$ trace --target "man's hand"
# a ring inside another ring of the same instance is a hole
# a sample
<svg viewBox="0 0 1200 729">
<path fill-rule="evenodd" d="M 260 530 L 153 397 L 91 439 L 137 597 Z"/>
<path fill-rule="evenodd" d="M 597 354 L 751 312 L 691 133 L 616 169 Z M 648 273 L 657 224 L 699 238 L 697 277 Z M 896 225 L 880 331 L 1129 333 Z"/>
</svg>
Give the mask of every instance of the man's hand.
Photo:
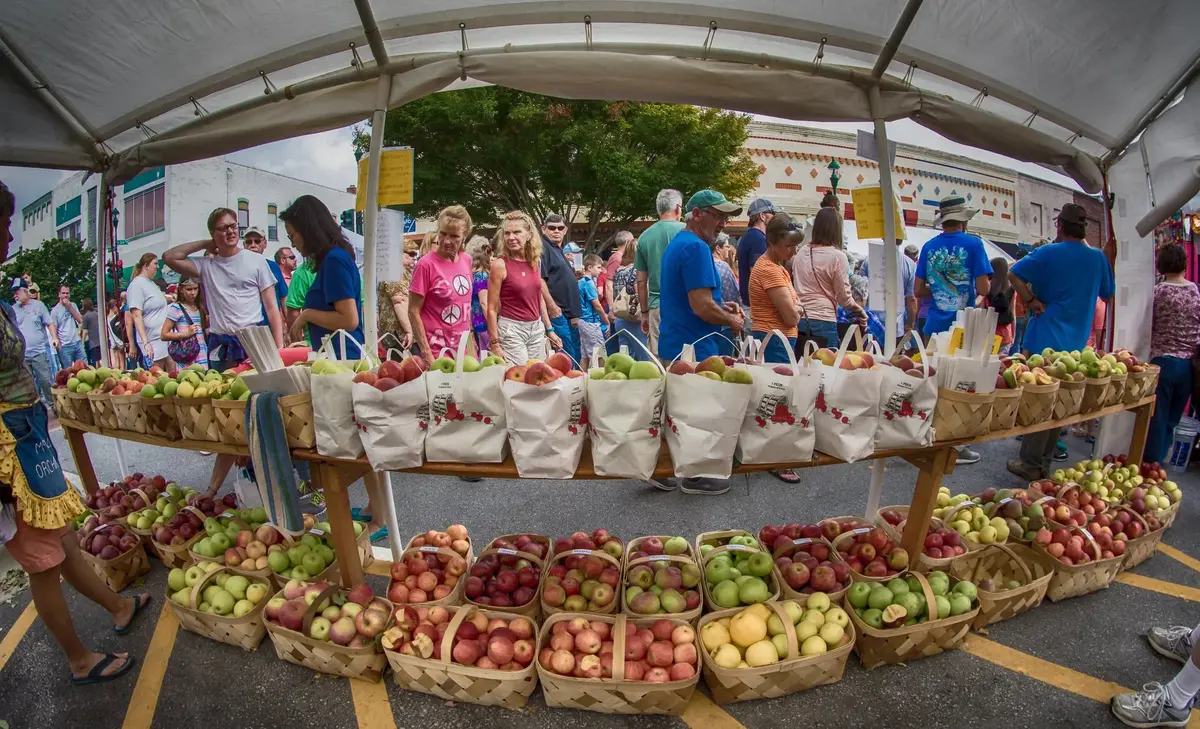
<svg viewBox="0 0 1200 729">
<path fill-rule="evenodd" d="M 555 332 L 551 331 L 551 332 L 545 335 L 555 349 L 563 349 L 563 343 L 560 337 Z"/>
<path fill-rule="evenodd" d="M 548 306 L 547 312 L 549 317 L 553 319 L 560 317 L 563 313 L 561 308 L 557 304 L 552 302 L 548 302 L 548 304 L 552 304 L 552 306 Z"/>
<path fill-rule="evenodd" d="M 296 318 L 289 329 L 290 342 L 300 342 L 304 341 L 304 336 L 306 321 L 306 311 L 302 310 Z"/>
<path fill-rule="evenodd" d="M 410 349 L 413 343 L 413 334 L 410 332 L 404 332 L 400 339 L 402 347 L 402 349 Z"/>
<path fill-rule="evenodd" d="M 1045 304 L 1036 298 L 1032 298 L 1026 307 L 1036 316 L 1043 314 L 1045 311 Z"/>
<path fill-rule="evenodd" d="M 580 321 L 580 318 L 573 318 L 568 320 L 569 325 L 573 328 L 577 328 Z"/>
<path fill-rule="evenodd" d="M 650 326 L 649 317 L 648 313 L 641 315 L 641 330 L 643 333 L 648 335 L 650 332 Z"/>
</svg>

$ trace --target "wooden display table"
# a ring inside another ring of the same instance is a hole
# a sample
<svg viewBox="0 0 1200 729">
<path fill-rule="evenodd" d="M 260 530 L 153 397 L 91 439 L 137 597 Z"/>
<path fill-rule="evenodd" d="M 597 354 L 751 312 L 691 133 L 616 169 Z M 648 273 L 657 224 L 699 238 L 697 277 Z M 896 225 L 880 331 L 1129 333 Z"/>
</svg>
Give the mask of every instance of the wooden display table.
<svg viewBox="0 0 1200 729">
<path fill-rule="evenodd" d="M 931 448 L 878 451 L 868 459 L 903 458 L 919 470 L 901 545 L 913 556 L 921 552 L 943 476 L 953 472 L 958 447 L 1056 429 L 1125 411 L 1132 411 L 1136 416 L 1134 432 L 1128 453 L 1130 462 L 1140 464 L 1155 398 L 1151 396 L 1132 404 L 1112 406 L 1084 414 L 1031 426 L 992 432 L 976 438 L 935 443 Z M 348 587 L 363 582 L 363 570 L 357 556 L 348 492 L 348 488 L 372 469 L 366 459 L 338 459 L 325 457 L 313 450 L 297 449 L 292 452 L 293 458 L 310 462 L 313 487 L 323 491 L 343 585 Z M 145 444 L 196 451 L 210 451 L 248 456 L 247 447 L 202 441 L 169 440 L 128 431 L 114 431 L 63 419 L 61 423 L 71 449 L 78 473 L 89 493 L 99 487 L 83 435 L 89 433 Z M 485 464 L 429 463 L 399 473 L 492 478 L 520 478 L 510 456 L 505 462 Z M 842 464 L 840 460 L 817 452 L 815 459 L 807 462 L 743 465 L 734 467 L 733 474 L 815 467 Z M 575 479 L 607 479 L 595 473 L 589 448 L 584 448 Z M 654 476 L 664 478 L 674 476 L 668 449 L 664 442 Z M 401 539 L 402 535 L 390 535 L 394 539 Z"/>
</svg>

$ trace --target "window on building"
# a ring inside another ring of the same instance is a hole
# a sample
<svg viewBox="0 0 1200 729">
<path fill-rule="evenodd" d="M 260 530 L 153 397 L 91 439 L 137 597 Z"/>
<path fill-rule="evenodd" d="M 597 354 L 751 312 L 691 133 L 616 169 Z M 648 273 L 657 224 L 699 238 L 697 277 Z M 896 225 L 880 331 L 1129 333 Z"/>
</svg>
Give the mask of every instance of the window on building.
<svg viewBox="0 0 1200 729">
<path fill-rule="evenodd" d="M 268 219 L 267 236 L 269 241 L 278 241 L 278 215 L 277 206 L 273 203 L 267 205 Z"/>
<path fill-rule="evenodd" d="M 124 227 L 124 239 L 128 240 L 165 229 L 165 184 L 125 198 L 121 223 Z"/>
<path fill-rule="evenodd" d="M 72 240 L 77 241 L 81 239 L 81 221 L 77 220 L 57 230 L 57 238 L 64 240 Z"/>
<path fill-rule="evenodd" d="M 246 230 L 249 226 L 249 205 L 248 200 L 242 199 L 238 199 L 238 210 L 237 214 L 239 238 L 243 237 Z"/>
<path fill-rule="evenodd" d="M 1044 235 L 1043 215 L 1043 209 L 1041 204 L 1037 203 L 1031 203 L 1031 229 L 1036 235 L 1040 237 Z"/>
</svg>

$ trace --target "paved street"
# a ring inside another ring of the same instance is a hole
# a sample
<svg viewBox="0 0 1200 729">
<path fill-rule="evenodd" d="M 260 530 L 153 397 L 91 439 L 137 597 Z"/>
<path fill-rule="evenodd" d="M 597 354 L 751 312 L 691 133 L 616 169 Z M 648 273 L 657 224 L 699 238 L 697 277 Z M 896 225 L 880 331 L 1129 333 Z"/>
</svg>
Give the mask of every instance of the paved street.
<svg viewBox="0 0 1200 729">
<path fill-rule="evenodd" d="M 374 729 L 462 727 L 531 728 L 617 727 L 706 729 L 828 727 L 1115 727 L 1106 702 L 1113 692 L 1171 678 L 1179 666 L 1151 652 L 1142 636 L 1151 625 L 1195 624 L 1200 613 L 1200 537 L 1192 527 L 1200 509 L 1200 478 L 1193 474 L 1178 479 L 1186 495 L 1181 513 L 1165 541 L 1170 546 L 1104 592 L 1055 604 L 993 627 L 987 635 L 972 634 L 963 649 L 901 666 L 886 666 L 867 672 L 852 655 L 841 683 L 785 698 L 716 707 L 699 692 L 684 717 L 624 717 L 547 708 L 537 692 L 523 713 L 447 703 L 436 698 L 399 690 L 389 677 L 381 686 L 329 677 L 278 660 L 268 639 L 252 654 L 179 630 L 170 609 L 163 611 L 165 571 L 156 561 L 145 586 L 156 599 L 129 636 L 117 638 L 103 611 L 67 589 L 78 631 L 98 650 L 129 650 L 142 661 L 131 676 L 108 685 L 70 687 L 64 662 L 24 595 L 0 609 L 0 718 L 14 728 L 48 727 L 209 729 L 213 727 L 358 727 Z M 403 535 L 462 521 L 479 546 L 502 533 L 533 531 L 553 536 L 601 526 L 626 539 L 645 534 L 680 534 L 691 540 L 701 531 L 816 519 L 862 512 L 870 474 L 866 464 L 802 471 L 803 484 L 790 488 L 766 474 L 736 478 L 734 490 L 718 498 L 660 492 L 633 482 L 484 481 L 470 484 L 451 478 L 392 476 Z M 163 474 L 188 486 L 205 485 L 212 460 L 197 454 L 125 443 L 123 456 L 131 469 Z M 1013 441 L 984 445 L 982 463 L 959 467 L 945 484 L 954 492 L 976 493 L 989 485 L 1020 485 L 1002 466 L 1017 448 Z M 889 462 L 883 504 L 908 503 L 917 471 L 901 461 Z M 96 470 L 102 480 L 119 476 L 111 440 L 87 435 Z M 59 432 L 54 437 L 69 471 L 69 452 Z M 1074 460 L 1085 455 L 1082 441 L 1071 439 Z M 366 502 L 360 487 L 351 496 L 357 506 Z M 371 576 L 373 586 L 384 588 L 386 577 Z"/>
</svg>

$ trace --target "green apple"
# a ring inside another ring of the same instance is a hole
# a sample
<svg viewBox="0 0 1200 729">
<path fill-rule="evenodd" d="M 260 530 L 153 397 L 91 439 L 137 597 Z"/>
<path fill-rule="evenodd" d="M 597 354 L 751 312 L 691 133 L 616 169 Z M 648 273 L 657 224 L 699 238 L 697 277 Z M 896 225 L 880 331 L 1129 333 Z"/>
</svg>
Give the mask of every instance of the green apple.
<svg viewBox="0 0 1200 729">
<path fill-rule="evenodd" d="M 722 378 L 724 382 L 736 384 L 742 384 L 749 385 L 753 383 L 752 374 L 747 370 L 742 368 L 730 367 L 725 372 Z"/>
<path fill-rule="evenodd" d="M 301 565 L 310 575 L 318 575 L 323 572 L 326 566 L 320 555 L 314 551 L 304 555 Z"/>
<path fill-rule="evenodd" d="M 723 608 L 732 608 L 740 605 L 740 591 L 736 583 L 731 580 L 725 580 L 716 584 L 711 590 L 713 601 L 719 606 Z"/>
<path fill-rule="evenodd" d="M 588 374 L 589 379 L 599 380 L 603 380 L 608 372 L 602 367 L 594 367 L 589 369 Z"/>
<path fill-rule="evenodd" d="M 939 619 L 947 617 L 951 615 L 951 605 L 949 599 L 942 595 L 935 596 L 935 601 L 937 616 Z"/>
<path fill-rule="evenodd" d="M 927 580 L 934 595 L 939 596 L 943 596 L 947 594 L 949 590 L 949 577 L 943 572 L 939 571 L 935 571 L 927 575 Z"/>
<path fill-rule="evenodd" d="M 335 552 L 329 547 L 324 545 L 320 545 L 313 551 L 321 557 L 323 564 L 327 567 L 335 561 Z"/>
<path fill-rule="evenodd" d="M 687 553 L 689 546 L 687 540 L 679 536 L 672 536 L 664 542 L 664 553 L 671 555 L 677 555 Z"/>
<path fill-rule="evenodd" d="M 236 602 L 233 608 L 232 613 L 234 617 L 242 617 L 250 613 L 254 609 L 255 604 L 247 599 L 241 599 Z"/>
<path fill-rule="evenodd" d="M 661 379 L 663 376 L 657 365 L 651 362 L 641 361 L 636 361 L 629 369 L 628 378 L 632 380 L 645 379 Z"/>
<path fill-rule="evenodd" d="M 281 551 L 273 552 L 268 555 L 268 566 L 275 574 L 281 574 L 285 572 L 291 567 L 291 563 L 287 554 Z"/>
<path fill-rule="evenodd" d="M 225 592 L 223 588 L 215 584 L 210 584 L 203 589 L 202 596 L 203 601 L 212 603 L 214 597 L 223 592 Z"/>
<path fill-rule="evenodd" d="M 476 358 L 470 355 L 465 355 L 463 361 L 463 372 L 477 372 L 481 368 L 481 364 Z"/>
<path fill-rule="evenodd" d="M 748 573 L 756 577 L 764 577 L 773 571 L 774 563 L 769 553 L 763 552 L 758 552 L 751 555 L 748 561 Z"/>
<path fill-rule="evenodd" d="M 239 575 L 232 575 L 226 582 L 224 589 L 232 595 L 235 600 L 240 600 L 245 598 L 247 589 L 250 585 L 249 581 L 246 577 Z"/>
<path fill-rule="evenodd" d="M 188 586 L 175 592 L 171 596 L 171 600 L 177 604 L 186 607 L 190 606 L 190 596 L 191 590 Z"/>
<path fill-rule="evenodd" d="M 881 610 L 892 604 L 894 596 L 891 590 L 876 582 L 868 596 L 868 603 L 869 607 Z"/>
<path fill-rule="evenodd" d="M 920 611 L 923 606 L 915 593 L 910 592 L 906 592 L 895 597 L 895 604 L 899 605 L 905 608 L 909 616 L 915 618 L 920 617 Z"/>
<path fill-rule="evenodd" d="M 965 594 L 959 593 L 952 593 L 949 599 L 949 604 L 950 608 L 949 615 L 954 616 L 968 612 L 971 608 L 971 600 Z"/>
<path fill-rule="evenodd" d="M 604 380 L 619 381 L 623 381 L 628 379 L 627 375 L 623 373 L 618 371 L 613 371 L 615 372 L 610 372 L 603 377 Z"/>
<path fill-rule="evenodd" d="M 212 556 L 223 555 L 225 551 L 232 546 L 232 541 L 228 535 L 222 531 L 211 537 L 211 546 L 214 551 Z"/>
<path fill-rule="evenodd" d="M 266 586 L 260 583 L 251 583 L 245 590 L 246 599 L 255 605 L 262 601 L 266 597 L 268 590 Z"/>
<path fill-rule="evenodd" d="M 168 585 L 172 592 L 177 592 L 184 589 L 188 586 L 186 580 L 186 571 L 180 568 L 174 568 L 169 572 L 168 579 Z"/>
<path fill-rule="evenodd" d="M 866 610 L 861 617 L 864 623 L 875 629 L 883 629 L 882 612 L 880 609 L 872 608 Z"/>
<path fill-rule="evenodd" d="M 189 588 L 195 585 L 196 582 L 203 578 L 206 574 L 205 570 L 198 565 L 194 565 L 188 568 L 185 574 L 185 585 Z"/>
<path fill-rule="evenodd" d="M 456 364 L 454 359 L 449 357 L 444 356 L 436 359 L 429 365 L 430 371 L 440 371 L 446 373 L 453 373 L 456 369 Z"/>
<path fill-rule="evenodd" d="M 303 566 L 297 566 L 292 569 L 289 575 L 290 579 L 294 579 L 303 581 L 307 581 L 313 577 Z"/>
<path fill-rule="evenodd" d="M 605 370 L 610 373 L 615 372 L 620 372 L 628 377 L 635 361 L 630 355 L 622 352 L 618 352 L 606 358 L 605 365 Z"/>
<path fill-rule="evenodd" d="M 300 544 L 306 545 L 310 547 L 314 547 L 320 544 L 320 540 L 314 535 L 310 533 L 306 533 L 301 537 Z"/>
<path fill-rule="evenodd" d="M 910 589 L 908 583 L 899 578 L 894 578 L 887 583 L 886 582 L 886 587 L 891 590 L 894 596 L 910 593 Z"/>
<path fill-rule="evenodd" d="M 750 604 L 764 602 L 770 598 L 770 591 L 765 581 L 759 577 L 749 577 L 739 586 L 739 599 L 742 604 Z"/>
<path fill-rule="evenodd" d="M 209 601 L 212 607 L 213 613 L 220 615 L 227 615 L 232 613 L 236 601 L 232 595 L 226 591 L 222 590 L 211 597 L 213 598 Z"/>
<path fill-rule="evenodd" d="M 846 597 L 853 608 L 860 609 L 868 607 L 868 600 L 871 588 L 869 583 L 859 582 L 854 582 L 847 590 Z"/>
<path fill-rule="evenodd" d="M 495 355 L 489 355 L 480 362 L 480 368 L 505 364 L 504 360 Z"/>
<path fill-rule="evenodd" d="M 961 594 L 966 596 L 970 601 L 974 601 L 977 596 L 977 586 L 969 581 L 961 581 L 956 583 L 952 591 L 952 594 Z"/>
<path fill-rule="evenodd" d="M 732 565 L 731 561 L 725 559 L 715 558 L 705 566 L 705 577 L 708 583 L 712 585 L 728 580 L 732 580 Z"/>
</svg>

